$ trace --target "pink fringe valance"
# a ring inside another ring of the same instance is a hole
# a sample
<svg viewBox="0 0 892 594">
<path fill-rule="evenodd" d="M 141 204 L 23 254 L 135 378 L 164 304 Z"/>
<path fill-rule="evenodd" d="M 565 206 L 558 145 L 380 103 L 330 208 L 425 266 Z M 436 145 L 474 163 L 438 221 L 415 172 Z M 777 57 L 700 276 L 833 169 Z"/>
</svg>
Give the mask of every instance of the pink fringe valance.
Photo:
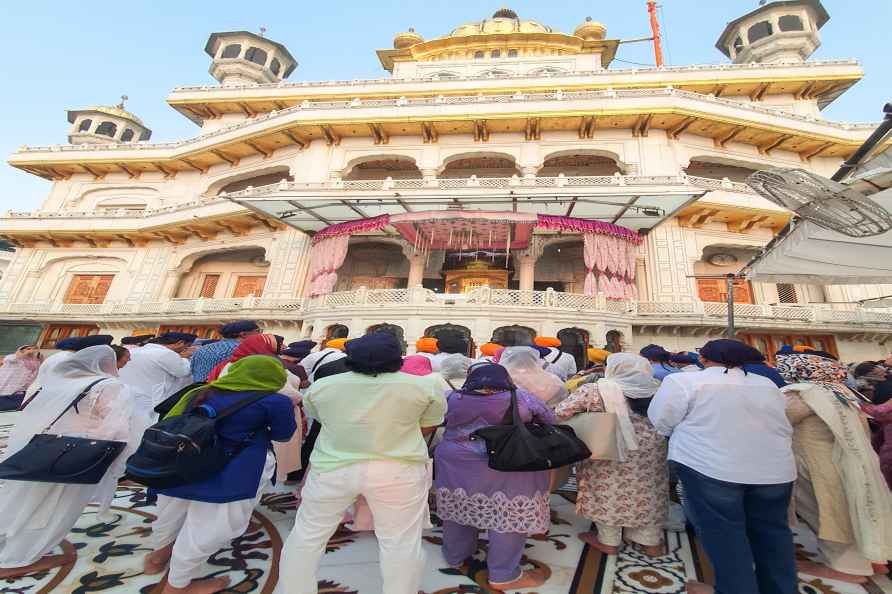
<svg viewBox="0 0 892 594">
<path fill-rule="evenodd" d="M 343 235 L 350 235 L 365 232 L 377 231 L 382 229 L 390 223 L 390 215 L 386 214 L 380 216 L 335 224 L 327 227 L 321 230 L 314 235 L 312 241 L 314 244 L 327 238 Z"/>
<path fill-rule="evenodd" d="M 637 245 L 642 242 L 641 236 L 633 230 L 617 225 L 600 221 L 553 215 L 547 215 L 539 214 L 537 226 L 543 228 L 603 235 L 607 235 L 624 239 Z"/>
</svg>

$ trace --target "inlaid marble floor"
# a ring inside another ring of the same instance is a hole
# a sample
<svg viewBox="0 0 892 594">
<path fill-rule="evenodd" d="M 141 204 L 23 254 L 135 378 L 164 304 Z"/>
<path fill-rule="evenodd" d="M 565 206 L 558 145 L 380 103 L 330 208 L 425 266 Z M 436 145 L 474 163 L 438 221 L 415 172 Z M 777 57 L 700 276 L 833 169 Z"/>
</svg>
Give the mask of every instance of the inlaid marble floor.
<svg viewBox="0 0 892 594">
<path fill-rule="evenodd" d="M 529 539 L 524 559 L 526 567 L 542 567 L 550 574 L 545 586 L 527 591 L 542 594 L 677 594 L 684 592 L 684 581 L 695 577 L 709 579 L 710 571 L 696 542 L 689 533 L 668 532 L 669 554 L 652 560 L 627 547 L 617 556 L 606 557 L 582 544 L 575 535 L 589 528 L 589 522 L 576 516 L 571 493 L 552 496 L 552 526 L 547 536 Z M 119 487 L 112 517 L 99 519 L 92 507 L 87 509 L 61 548 L 77 551 L 77 561 L 64 568 L 16 580 L 0 581 L 0 594 L 88 593 L 95 592 L 148 594 L 160 591 L 158 576 L 145 576 L 142 572 L 142 556 L 149 550 L 147 544 L 155 511 L 141 488 Z M 255 515 L 262 528 L 235 540 L 208 560 L 205 576 L 229 575 L 232 584 L 225 592 L 233 594 L 272 593 L 276 585 L 281 548 L 293 521 L 296 499 L 289 489 L 279 488 L 265 496 Z M 377 563 L 377 545 L 372 533 L 354 533 L 344 528 L 331 539 L 319 573 L 320 593 L 380 594 L 382 590 Z M 475 562 L 463 572 L 449 568 L 440 553 L 441 531 L 434 513 L 434 528 L 425 533 L 424 546 L 428 556 L 428 567 L 422 587 L 424 594 L 467 594 L 491 592 L 485 586 L 485 544 L 483 540 Z M 892 583 L 883 578 L 863 587 L 801 575 L 799 594 L 892 594 Z M 814 538 L 808 531 L 797 535 L 801 555 L 814 554 Z M 12 416 L 0 415 L 0 445 L 8 432 Z"/>
</svg>

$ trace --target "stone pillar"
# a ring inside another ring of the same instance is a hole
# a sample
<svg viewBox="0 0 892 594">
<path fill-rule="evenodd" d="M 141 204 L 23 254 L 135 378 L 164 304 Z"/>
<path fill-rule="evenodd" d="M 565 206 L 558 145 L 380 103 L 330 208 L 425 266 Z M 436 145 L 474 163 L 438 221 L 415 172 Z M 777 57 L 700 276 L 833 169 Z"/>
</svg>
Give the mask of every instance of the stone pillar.
<svg viewBox="0 0 892 594">
<path fill-rule="evenodd" d="M 437 186 L 437 168 L 422 168 L 421 171 L 425 186 L 433 187 Z"/>
<path fill-rule="evenodd" d="M 408 286 L 410 289 L 422 284 L 423 283 L 425 268 L 425 258 L 424 254 L 419 253 L 406 256 L 410 263 L 408 278 Z"/>
<path fill-rule="evenodd" d="M 533 255 L 519 255 L 516 260 L 518 273 L 519 289 L 523 291 L 532 291 L 534 287 L 535 266 L 537 258 Z"/>
</svg>

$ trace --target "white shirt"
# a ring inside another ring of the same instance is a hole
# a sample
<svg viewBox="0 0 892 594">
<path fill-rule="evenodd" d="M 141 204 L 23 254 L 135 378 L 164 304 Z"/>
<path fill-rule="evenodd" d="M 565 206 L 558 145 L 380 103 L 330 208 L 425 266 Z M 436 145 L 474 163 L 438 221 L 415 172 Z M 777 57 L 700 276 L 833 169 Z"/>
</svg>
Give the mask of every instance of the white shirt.
<svg viewBox="0 0 892 594">
<path fill-rule="evenodd" d="M 672 374 L 664 378 L 649 407 L 648 416 L 658 432 L 669 437 L 669 458 L 714 479 L 741 484 L 775 484 L 791 482 L 797 477 L 792 448 L 793 430 L 785 415 L 785 399 L 779 389 L 768 378 L 734 369 L 726 370 L 722 367 L 711 367 L 698 372 Z"/>
<path fill-rule="evenodd" d="M 300 361 L 300 366 L 302 366 L 306 372 L 310 382 L 313 382 L 315 373 L 322 365 L 344 358 L 347 356 L 344 352 L 334 348 L 328 348 L 309 354 Z M 317 365 L 322 360 L 321 364 Z"/>
<path fill-rule="evenodd" d="M 549 347 L 550 353 L 544 358 L 547 363 L 546 370 L 556 375 L 564 381 L 576 374 L 577 368 L 575 359 L 571 354 L 559 351 L 559 349 L 553 347 Z"/>
<path fill-rule="evenodd" d="M 131 352 L 131 359 L 119 372 L 119 379 L 130 388 L 137 410 L 145 414 L 154 415 L 152 410 L 165 399 L 192 383 L 190 359 L 185 359 L 175 352 L 163 346 L 151 343 Z"/>
</svg>

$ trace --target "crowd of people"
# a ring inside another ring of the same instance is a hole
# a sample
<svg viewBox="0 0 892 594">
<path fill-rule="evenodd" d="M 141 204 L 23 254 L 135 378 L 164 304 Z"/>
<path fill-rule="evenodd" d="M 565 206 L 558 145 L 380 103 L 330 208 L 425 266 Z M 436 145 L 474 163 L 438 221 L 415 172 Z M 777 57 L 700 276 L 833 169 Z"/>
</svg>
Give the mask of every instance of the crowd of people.
<svg viewBox="0 0 892 594">
<path fill-rule="evenodd" d="M 127 445 L 97 485 L 9 481 L 0 490 L 0 579 L 10 579 L 63 565 L 72 559 L 53 553 L 90 502 L 98 504 L 100 517 L 107 512 L 119 480 L 129 480 L 124 463 L 157 424 L 186 414 L 213 417 L 229 462 L 211 477 L 148 491 L 157 504 L 145 574 L 167 574 L 165 594 L 217 592 L 227 587 L 227 577 L 200 580 L 207 558 L 252 527 L 250 518 L 263 493 L 275 482 L 295 490 L 299 501 L 293 529 L 283 548 L 278 591 L 284 594 L 316 594 L 316 571 L 329 539 L 341 525 L 376 533 L 385 594 L 417 594 L 426 562 L 421 540 L 433 507 L 442 524 L 442 554 L 449 565 L 461 568 L 478 552 L 480 532 L 486 532 L 487 586 L 500 591 L 539 587 L 548 577 L 539 570 L 522 568 L 528 537 L 549 532 L 551 493 L 563 484 L 571 468 L 510 473 L 493 469 L 478 429 L 510 422 L 513 401 L 521 422 L 547 425 L 610 419 L 603 433 L 612 454 L 599 451 L 575 465 L 577 514 L 592 521 L 592 529 L 578 535 L 586 545 L 612 556 L 627 545 L 652 558 L 666 554 L 665 530 L 683 529 L 671 520 L 672 510 L 682 510 L 715 570 L 715 586 L 689 582 L 688 593 L 794 594 L 798 572 L 857 584 L 886 571 L 892 550 L 892 358 L 845 366 L 829 353 L 804 346 L 784 346 L 769 365 L 765 355 L 742 341 L 711 340 L 695 352 L 672 352 L 653 344 L 636 353 L 623 352 L 622 335 L 612 330 L 604 347 L 575 353 L 553 337 L 537 337 L 528 344 L 485 343 L 478 348 L 458 334 L 422 338 L 408 357 L 398 337 L 382 330 L 354 338 L 291 342 L 263 331 L 254 321 L 223 325 L 220 340 L 203 340 L 185 333 L 125 337 L 118 346 L 109 335 L 63 339 L 46 359 L 32 344 L 4 357 L 0 366 L 0 400 L 19 411 L 3 457 L 12 456 L 52 425 L 54 433 L 123 442 Z M 800 522 L 817 535 L 819 560 L 796 559 L 792 530 Z"/>
</svg>

